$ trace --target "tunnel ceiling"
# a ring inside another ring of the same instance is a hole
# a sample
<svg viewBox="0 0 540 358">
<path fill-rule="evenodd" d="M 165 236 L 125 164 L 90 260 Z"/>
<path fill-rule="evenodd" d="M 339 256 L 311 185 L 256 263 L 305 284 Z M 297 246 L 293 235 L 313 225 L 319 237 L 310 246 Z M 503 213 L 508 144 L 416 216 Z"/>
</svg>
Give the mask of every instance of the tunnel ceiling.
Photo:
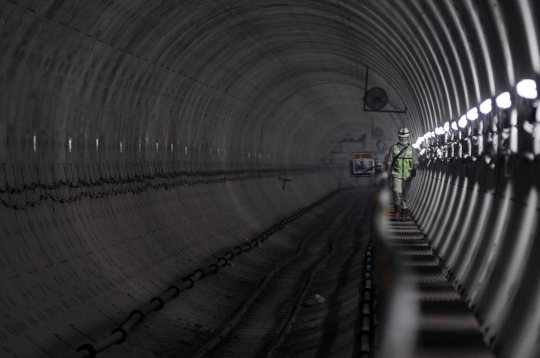
<svg viewBox="0 0 540 358">
<path fill-rule="evenodd" d="M 5 1 L 2 5 L 2 121 L 6 136 L 30 143 L 33 135 L 48 149 L 55 143 L 64 150 L 41 154 L 56 160 L 65 160 L 69 137 L 77 148 L 90 148 L 98 138 L 112 147 L 125 142 L 124 158 L 136 158 L 137 146 L 170 145 L 229 149 L 229 153 L 258 153 L 276 161 L 314 161 L 330 149 L 321 145 L 346 134 L 366 131 L 376 126 L 393 133 L 400 124 L 408 124 L 417 136 L 449 119 L 455 119 L 480 101 L 508 88 L 519 78 L 531 77 L 531 67 L 538 72 L 538 61 L 533 54 L 537 30 L 523 25 L 530 23 L 539 6 L 526 1 L 344 1 L 158 1 Z M 383 87 L 389 92 L 391 109 L 408 108 L 407 115 L 362 112 L 366 66 L 370 69 L 369 86 Z M 100 158 L 117 159 L 119 153 L 100 153 Z M 25 155 L 18 151 L 8 152 L 9 157 Z M 156 151 L 147 151 L 146 158 L 152 158 Z M 72 157 L 89 156 L 81 151 Z"/>
<path fill-rule="evenodd" d="M 74 350 L 91 337 L 101 338 L 135 309 L 195 272 L 236 247 L 256 248 L 259 238 L 280 227 L 285 218 L 296 217 L 337 190 L 371 183 L 350 178 L 348 163 L 352 151 L 375 150 L 381 160 L 395 139 L 398 126 L 410 126 L 413 140 L 448 120 L 456 119 L 483 100 L 511 90 L 523 78 L 539 79 L 540 61 L 538 45 L 540 2 L 531 0 L 327 0 L 258 0 L 159 0 L 0 0 L 0 299 L 0 357 L 6 352 L 15 357 L 39 356 L 41 350 L 51 356 Z M 407 109 L 407 114 L 364 112 L 365 80 L 369 68 L 369 87 L 384 87 L 390 99 L 386 109 Z M 193 289 L 193 311 L 197 320 L 205 320 L 216 306 L 209 295 Z M 285 235 L 277 233 L 263 249 L 296 244 Z M 175 316 L 163 314 L 164 327 L 179 327 Z M 262 262 L 271 257 L 262 249 L 249 259 Z M 239 271 L 230 268 L 231 280 L 238 283 L 246 277 Z M 187 314 L 183 304 L 176 313 Z M 332 163 L 334 153 L 342 156 Z"/>
</svg>

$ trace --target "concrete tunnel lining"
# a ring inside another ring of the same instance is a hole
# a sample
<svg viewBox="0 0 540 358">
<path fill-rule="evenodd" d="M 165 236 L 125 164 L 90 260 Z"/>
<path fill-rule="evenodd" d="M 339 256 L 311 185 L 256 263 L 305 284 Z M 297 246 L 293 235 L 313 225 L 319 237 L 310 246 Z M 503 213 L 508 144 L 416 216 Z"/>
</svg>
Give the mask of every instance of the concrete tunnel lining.
<svg viewBox="0 0 540 358">
<path fill-rule="evenodd" d="M 348 152 L 374 149 L 382 161 L 399 125 L 411 128 L 413 141 L 447 121 L 455 120 L 485 99 L 512 89 L 521 78 L 537 78 L 540 73 L 538 44 L 540 5 L 530 0 L 429 2 L 417 0 L 351 1 L 194 1 L 188 2 L 0 0 L 0 146 L 1 229 L 0 254 L 1 356 L 59 356 L 88 341 L 87 335 L 110 330 L 113 322 L 190 272 L 226 249 L 239 245 L 286 216 L 313 203 L 339 187 L 366 185 L 350 179 L 345 166 Z M 495 160 L 495 171 L 481 162 L 423 162 L 423 173 L 415 188 L 415 206 L 426 233 L 449 252 L 473 305 L 488 300 L 471 294 L 480 280 L 464 267 L 488 270 L 463 259 L 480 255 L 477 245 L 488 248 L 483 236 L 499 215 L 505 180 L 536 190 L 537 182 L 508 175 L 535 176 L 538 169 L 513 153 L 511 169 Z M 407 115 L 362 112 L 366 67 L 370 67 L 369 85 L 386 88 L 393 108 L 408 108 Z M 438 208 L 441 201 L 454 210 L 464 203 L 475 202 L 474 213 L 488 198 L 496 203 L 484 216 L 486 230 L 451 223 L 454 217 Z M 501 338 L 493 338 L 500 350 L 508 353 L 515 345 Z M 518 191 L 510 205 L 526 205 L 530 197 Z M 521 337 L 523 357 L 535 350 L 534 345 Z M 497 318 L 481 306 L 478 314 L 489 322 Z M 519 102 L 519 124 L 525 120 L 527 103 Z M 280 176 L 293 180 L 283 191 Z M 500 228 L 501 241 L 514 231 Z M 152 178 L 155 186 L 146 189 L 144 178 Z M 448 192 L 467 201 L 451 200 Z M 506 332 L 504 327 L 497 321 L 497 332 Z M 536 227 L 527 235 L 536 237 Z M 450 228 L 452 239 L 444 239 Z M 478 198 L 468 196 L 474 189 Z M 536 327 L 529 319 L 524 325 Z"/>
</svg>

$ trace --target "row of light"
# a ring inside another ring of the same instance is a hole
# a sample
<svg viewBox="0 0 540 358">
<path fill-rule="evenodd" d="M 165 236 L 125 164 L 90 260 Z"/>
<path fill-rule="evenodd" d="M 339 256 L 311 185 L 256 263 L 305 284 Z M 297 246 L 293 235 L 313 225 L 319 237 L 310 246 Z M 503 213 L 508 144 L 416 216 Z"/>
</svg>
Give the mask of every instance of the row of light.
<svg viewBox="0 0 540 358">
<path fill-rule="evenodd" d="M 38 140 L 37 136 L 33 136 L 33 151 L 37 153 L 38 147 Z M 71 153 L 73 149 L 73 142 L 72 138 L 68 138 L 68 152 Z M 258 153 L 259 160 L 263 158 L 263 153 L 254 152 L 252 157 L 256 158 Z M 217 150 L 217 156 L 221 153 L 224 155 L 228 154 L 226 148 L 222 153 L 218 147 Z M 123 142 L 119 142 L 119 152 L 123 154 Z M 155 142 L 155 152 L 159 154 L 159 143 Z M 99 151 L 99 145 L 100 147 L 99 139 L 96 139 L 96 151 Z M 142 143 L 138 143 L 138 151 L 141 152 L 142 150 Z M 188 148 L 187 145 L 184 149 L 184 154 L 188 156 Z M 174 150 L 174 145 L 172 142 L 170 145 L 170 151 L 173 152 Z M 199 145 L 198 153 L 201 154 L 201 145 Z M 248 151 L 248 158 L 251 158 L 252 153 Z M 269 160 L 270 158 L 270 154 L 265 154 Z M 213 147 L 210 147 L 210 155 L 212 152 Z M 242 155 L 246 154 L 242 151 Z"/>
<path fill-rule="evenodd" d="M 487 99 L 478 106 L 471 109 L 465 114 L 460 117 L 458 121 L 447 122 L 442 126 L 437 128 L 433 131 L 427 133 L 419 138 L 413 146 L 414 148 L 418 149 L 423 142 L 428 139 L 433 138 L 437 135 L 442 135 L 449 131 L 451 127 L 454 130 L 458 130 L 458 128 L 466 128 L 468 121 L 474 121 L 479 118 L 478 109 L 482 114 L 487 114 L 491 112 L 493 108 L 491 99 Z M 528 99 L 533 100 L 538 97 L 537 86 L 536 82 L 531 79 L 525 79 L 516 84 L 516 91 L 519 96 Z M 505 109 L 510 108 L 512 104 L 510 92 L 504 92 L 496 97 L 495 101 L 498 108 Z"/>
</svg>

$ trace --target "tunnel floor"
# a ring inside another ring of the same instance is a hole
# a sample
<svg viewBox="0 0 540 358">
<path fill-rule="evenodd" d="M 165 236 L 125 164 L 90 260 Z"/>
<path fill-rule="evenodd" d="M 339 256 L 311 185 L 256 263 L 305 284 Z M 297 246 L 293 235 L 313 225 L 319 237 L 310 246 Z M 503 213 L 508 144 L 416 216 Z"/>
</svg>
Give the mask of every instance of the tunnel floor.
<svg viewBox="0 0 540 358">
<path fill-rule="evenodd" d="M 206 276 L 177 298 L 168 302 L 164 309 L 146 317 L 128 336 L 126 342 L 101 352 L 100 357 L 152 357 L 159 358 L 186 357 L 313 357 L 353 357 L 355 342 L 355 327 L 360 299 L 364 254 L 373 235 L 373 203 L 371 191 L 364 189 L 342 190 L 311 209 L 271 237 L 214 274 Z M 413 297 L 419 306 L 418 335 L 414 353 L 414 358 L 435 357 L 475 357 L 490 358 L 495 357 L 485 344 L 479 323 L 441 269 L 441 260 L 417 225 L 411 221 L 389 221 L 388 243 L 409 269 L 406 279 L 418 288 Z"/>
<path fill-rule="evenodd" d="M 358 309 L 363 253 L 371 236 L 372 199 L 370 191 L 355 189 L 341 192 L 286 227 L 272 238 L 248 254 L 237 258 L 232 266 L 206 278 L 171 302 L 162 311 L 147 317 L 140 327 L 131 332 L 126 342 L 100 353 L 100 357 L 266 357 L 349 357 L 353 354 L 356 313 Z"/>
</svg>

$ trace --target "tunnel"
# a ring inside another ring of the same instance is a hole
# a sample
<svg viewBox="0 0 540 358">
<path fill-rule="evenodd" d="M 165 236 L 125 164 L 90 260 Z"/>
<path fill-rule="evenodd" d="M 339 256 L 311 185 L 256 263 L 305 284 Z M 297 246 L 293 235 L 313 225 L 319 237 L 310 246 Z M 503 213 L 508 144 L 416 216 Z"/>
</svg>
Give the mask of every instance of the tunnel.
<svg viewBox="0 0 540 358">
<path fill-rule="evenodd" d="M 377 334 L 380 357 L 540 357 L 539 200 L 540 115 L 536 87 L 540 74 L 540 2 L 533 0 L 184 0 L 0 0 L 0 314 L 0 357 L 373 357 L 362 337 L 366 295 L 379 294 Z M 420 165 L 411 185 L 409 222 L 390 221 L 393 210 L 384 168 L 400 127 L 407 127 Z M 446 291 L 424 297 L 403 275 L 412 266 L 391 242 L 392 236 L 423 241 L 415 245 L 430 253 L 430 269 L 439 269 Z M 425 316 L 425 310 L 414 305 L 415 297 L 451 309 L 443 299 L 459 300 L 465 319 Z M 418 350 L 422 340 L 410 338 L 416 326 L 442 327 L 430 349 Z M 351 173 L 355 153 L 373 158 L 377 167 L 360 177 Z M 469 337 L 459 332 L 472 326 L 480 351 L 470 351 Z M 378 278 L 373 287 L 363 283 L 372 262 Z M 454 348 L 441 347 L 438 340 L 451 340 Z"/>
</svg>

